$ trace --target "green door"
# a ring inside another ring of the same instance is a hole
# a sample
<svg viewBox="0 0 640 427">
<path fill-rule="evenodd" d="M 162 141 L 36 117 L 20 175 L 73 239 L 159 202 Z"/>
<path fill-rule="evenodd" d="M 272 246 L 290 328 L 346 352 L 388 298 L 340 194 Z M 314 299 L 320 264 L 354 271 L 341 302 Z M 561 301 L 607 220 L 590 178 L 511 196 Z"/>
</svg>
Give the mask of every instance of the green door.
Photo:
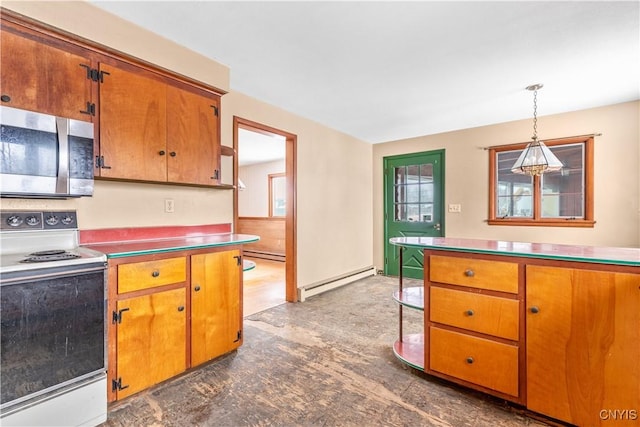
<svg viewBox="0 0 640 427">
<path fill-rule="evenodd" d="M 444 184 L 444 150 L 393 156 L 384 158 L 384 174 L 385 262 L 385 274 L 395 276 L 399 274 L 399 248 L 388 243 L 391 237 L 425 236 L 434 237 L 444 236 L 444 208 L 443 204 Z M 423 279 L 423 251 L 418 249 L 406 248 L 403 254 L 403 277 Z"/>
</svg>

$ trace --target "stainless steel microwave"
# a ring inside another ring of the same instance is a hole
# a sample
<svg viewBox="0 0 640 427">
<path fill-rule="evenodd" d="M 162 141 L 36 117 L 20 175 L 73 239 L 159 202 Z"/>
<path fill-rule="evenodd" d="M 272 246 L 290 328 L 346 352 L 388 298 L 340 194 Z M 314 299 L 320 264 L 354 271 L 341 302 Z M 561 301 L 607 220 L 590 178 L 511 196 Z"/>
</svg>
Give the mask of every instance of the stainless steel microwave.
<svg viewBox="0 0 640 427">
<path fill-rule="evenodd" d="M 94 128 L 92 123 L 23 110 L 4 106 L 0 106 L 1 145 L 0 150 L 0 196 L 5 197 L 38 198 L 64 198 L 93 195 L 94 179 L 93 159 L 94 137 Z"/>
</svg>

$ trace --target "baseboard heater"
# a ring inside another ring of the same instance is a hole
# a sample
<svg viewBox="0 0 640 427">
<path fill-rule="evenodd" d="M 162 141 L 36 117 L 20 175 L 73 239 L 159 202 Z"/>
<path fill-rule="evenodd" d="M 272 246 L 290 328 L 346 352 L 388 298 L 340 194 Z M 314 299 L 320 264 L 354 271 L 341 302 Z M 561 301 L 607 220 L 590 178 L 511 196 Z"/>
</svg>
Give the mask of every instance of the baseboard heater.
<svg viewBox="0 0 640 427">
<path fill-rule="evenodd" d="M 250 257 L 269 260 L 285 262 L 286 258 L 284 254 L 280 254 L 268 252 L 262 252 L 256 251 L 244 250 L 243 253 L 245 256 Z"/>
<path fill-rule="evenodd" d="M 324 281 L 309 285 L 303 288 L 298 288 L 298 301 L 304 302 L 306 298 L 331 290 L 363 278 L 376 275 L 376 270 L 374 266 L 371 266 Z"/>
</svg>

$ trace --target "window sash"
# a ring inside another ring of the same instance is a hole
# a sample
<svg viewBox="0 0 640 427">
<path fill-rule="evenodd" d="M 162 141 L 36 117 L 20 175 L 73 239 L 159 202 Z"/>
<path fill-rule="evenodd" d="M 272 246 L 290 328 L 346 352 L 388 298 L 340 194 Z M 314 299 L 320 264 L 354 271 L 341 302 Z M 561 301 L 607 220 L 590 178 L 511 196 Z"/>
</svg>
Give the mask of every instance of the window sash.
<svg viewBox="0 0 640 427">
<path fill-rule="evenodd" d="M 514 174 L 510 170 L 526 143 L 490 148 L 490 209 L 488 223 L 492 225 L 536 225 L 592 227 L 595 222 L 593 218 L 593 137 L 588 136 L 544 141 L 565 166 L 561 171 L 552 172 L 533 177 L 526 175 Z"/>
</svg>

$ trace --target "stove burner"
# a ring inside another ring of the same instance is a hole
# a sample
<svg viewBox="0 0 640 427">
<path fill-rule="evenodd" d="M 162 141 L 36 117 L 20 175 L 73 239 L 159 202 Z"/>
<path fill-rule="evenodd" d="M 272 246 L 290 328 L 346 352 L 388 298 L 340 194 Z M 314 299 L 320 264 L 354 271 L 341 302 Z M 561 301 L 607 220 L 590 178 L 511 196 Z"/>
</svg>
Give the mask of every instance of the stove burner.
<svg viewBox="0 0 640 427">
<path fill-rule="evenodd" d="M 30 256 L 20 261 L 22 263 L 34 263 L 43 262 L 64 260 L 80 258 L 80 255 L 75 254 L 67 252 L 63 250 L 52 250 L 50 251 L 45 251 L 37 252 L 30 254 Z"/>
<path fill-rule="evenodd" d="M 44 250 L 46 251 L 41 251 L 30 253 L 29 256 L 43 256 L 56 255 L 63 254 L 67 251 L 63 250 Z"/>
</svg>

